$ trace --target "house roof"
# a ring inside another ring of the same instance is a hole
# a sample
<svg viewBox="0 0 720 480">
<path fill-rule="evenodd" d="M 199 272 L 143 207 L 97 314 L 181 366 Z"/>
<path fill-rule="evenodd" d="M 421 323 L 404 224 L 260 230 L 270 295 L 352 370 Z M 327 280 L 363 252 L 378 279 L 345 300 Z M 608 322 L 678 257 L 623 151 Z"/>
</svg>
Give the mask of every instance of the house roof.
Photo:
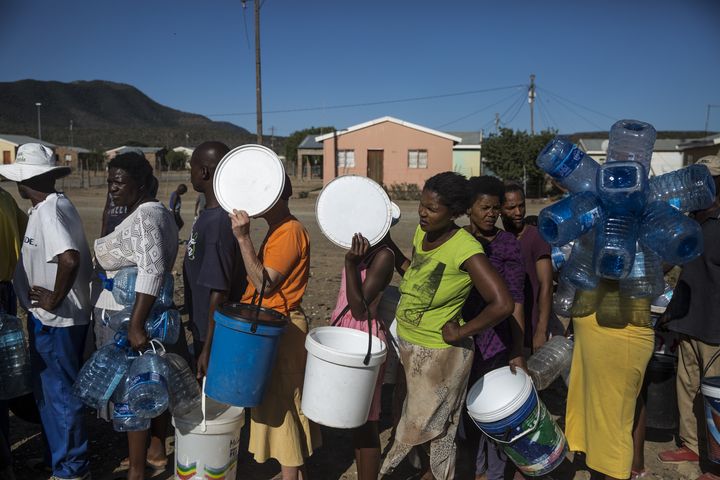
<svg viewBox="0 0 720 480">
<path fill-rule="evenodd" d="M 33 137 L 21 135 L 5 134 L 0 134 L 0 139 L 4 140 L 17 146 L 22 145 L 26 143 L 38 143 L 54 149 L 56 145 Z"/>
<path fill-rule="evenodd" d="M 653 151 L 677 151 L 677 147 L 684 139 L 656 139 L 654 146 Z"/>
<path fill-rule="evenodd" d="M 144 153 L 156 153 L 159 151 L 164 149 L 164 147 L 142 147 L 126 146 L 123 146 L 108 150 L 107 149 L 106 153 L 112 153 L 114 152 L 118 154 L 124 153 L 131 150 L 139 150 Z"/>
<path fill-rule="evenodd" d="M 298 149 L 318 149 L 320 150 L 324 148 L 321 142 L 316 141 L 316 135 L 307 135 L 298 146 Z"/>
<path fill-rule="evenodd" d="M 690 148 L 703 147 L 707 146 L 711 146 L 720 144 L 720 133 L 701 138 L 691 140 L 681 143 L 677 146 L 678 150 L 684 150 Z"/>
<path fill-rule="evenodd" d="M 70 146 L 62 145 L 56 147 L 74 151 L 78 153 L 89 153 L 92 151 L 91 150 L 80 147 L 75 146 Z"/>
<path fill-rule="evenodd" d="M 461 139 L 461 144 L 464 146 L 468 146 L 472 145 L 476 146 L 482 144 L 483 137 L 482 132 L 478 131 L 471 131 L 467 132 L 446 132 L 450 135 L 458 137 Z"/>
<path fill-rule="evenodd" d="M 355 131 L 373 126 L 385 122 L 391 122 L 427 133 L 445 138 L 454 142 L 455 143 L 459 143 L 463 140 L 459 137 L 425 127 L 388 116 L 386 116 L 373 120 L 352 126 L 344 130 L 331 133 L 315 137 L 316 142 L 321 142 L 330 138 L 336 135 L 339 136 Z"/>
</svg>

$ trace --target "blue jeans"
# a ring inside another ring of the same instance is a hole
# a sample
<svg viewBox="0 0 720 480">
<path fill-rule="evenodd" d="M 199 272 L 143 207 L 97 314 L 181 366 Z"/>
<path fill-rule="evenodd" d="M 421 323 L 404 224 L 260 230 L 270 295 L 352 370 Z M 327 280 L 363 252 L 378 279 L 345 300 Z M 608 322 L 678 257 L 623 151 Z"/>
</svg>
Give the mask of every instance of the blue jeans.
<svg viewBox="0 0 720 480">
<path fill-rule="evenodd" d="M 70 392 L 82 365 L 82 357 L 88 325 L 65 327 L 49 327 L 44 325 L 29 312 L 28 317 L 28 328 L 33 371 L 34 392 L 49 450 L 44 456 L 50 459 L 53 475 L 62 478 L 82 477 L 89 469 L 89 462 L 87 456 L 88 442 L 84 419 L 84 407 L 82 402 Z"/>
</svg>

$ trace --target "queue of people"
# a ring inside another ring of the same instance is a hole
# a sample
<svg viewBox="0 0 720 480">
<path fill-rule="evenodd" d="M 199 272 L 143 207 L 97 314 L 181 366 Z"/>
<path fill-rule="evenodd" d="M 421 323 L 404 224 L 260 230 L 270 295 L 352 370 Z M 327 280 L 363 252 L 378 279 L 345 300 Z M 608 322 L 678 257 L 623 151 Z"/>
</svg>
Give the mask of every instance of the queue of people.
<svg viewBox="0 0 720 480">
<path fill-rule="evenodd" d="M 486 176 L 469 179 L 447 171 L 427 179 L 423 187 L 411 252 L 402 252 L 389 233 L 374 246 L 358 232 L 344 258 L 337 303 L 330 319 L 331 324 L 373 333 L 386 343 L 396 342 L 402 367 L 403 396 L 390 449 L 381 459 L 379 427 L 382 372 L 375 387 L 368 422 L 352 432 L 359 480 L 391 474 L 407 457 L 420 457 L 424 478 L 451 479 L 455 476 L 458 443 L 469 437 L 463 411 L 468 385 L 500 366 L 527 370 L 526 358 L 545 343 L 550 335 L 565 334 L 552 312 L 553 278 L 549 246 L 526 220 L 523 188 Z M 69 199 L 55 189 L 55 181 L 70 171 L 55 165 L 52 152 L 38 143 L 20 146 L 15 164 L 0 166 L 0 175 L 17 183 L 19 194 L 33 205 L 27 217 L 4 190 L 0 189 L 0 243 L 6 255 L 0 256 L 0 313 L 15 314 L 16 300 L 27 313 L 36 398 L 47 448 L 44 457 L 52 479 L 89 480 L 88 441 L 81 402 L 69 393 L 87 351 L 112 342 L 114 333 L 101 319 L 122 308 L 103 286 L 121 267 L 137 267 L 136 295 L 127 331 L 131 348 L 142 351 L 149 343 L 144 323 L 177 256 L 182 185 L 174 192 L 171 211 L 156 200 L 158 182 L 142 152 L 128 151 L 113 158 L 108 165 L 108 191 L 101 235 L 89 248 L 80 216 Z M 307 460 L 322 443 L 319 426 L 302 414 L 301 402 L 306 360 L 305 340 L 310 326 L 302 305 L 310 274 L 311 250 L 309 233 L 289 209 L 292 187 L 289 177 L 277 203 L 261 216 L 269 230 L 258 249 L 250 238 L 251 217 L 241 209 L 228 214 L 220 206 L 212 186 L 215 169 L 230 149 L 221 142 L 203 142 L 192 154 L 190 183 L 205 198 L 190 231 L 183 262 L 184 291 L 192 342 L 189 346 L 184 335 L 169 349 L 195 364 L 198 380 L 207 374 L 215 329 L 213 314 L 224 301 L 255 303 L 279 312 L 289 319 L 262 403 L 250 410 L 249 451 L 260 464 L 272 458 L 279 462 L 284 480 L 309 479 Z M 587 466 L 606 480 L 639 478 L 646 473 L 635 467 L 633 443 L 636 403 L 654 344 L 648 309 L 610 325 L 599 325 L 595 315 L 572 319 L 575 347 L 568 391 L 566 433 L 570 450 L 584 453 Z M 682 269 L 677 293 L 661 322 L 682 334 L 678 386 L 682 447 L 659 455 L 665 462 L 697 462 L 700 454 L 697 408 L 699 376 L 719 369 L 717 329 L 705 319 L 720 312 L 720 264 L 715 240 L 720 224 L 720 196 L 712 207 L 694 214 L 706 234 L 705 254 Z M 129 456 L 122 463 L 130 480 L 143 480 L 149 470 L 165 470 L 168 458 L 165 446 L 169 420 L 168 413 L 154 419 L 148 431 L 127 432 Z M 512 464 L 493 441 L 481 435 L 474 466 L 477 480 L 500 480 L 513 473 Z M 378 304 L 395 271 L 401 276 L 396 338 L 378 318 Z M 0 401 L 0 476 L 13 479 L 6 404 Z M 605 282 L 599 304 L 609 308 L 617 296 L 617 282 Z M 709 168 L 720 193 L 720 158 L 708 157 L 702 160 Z M 709 471 L 701 479 L 720 478 Z M 97 414 L 109 421 L 107 408 Z"/>
</svg>

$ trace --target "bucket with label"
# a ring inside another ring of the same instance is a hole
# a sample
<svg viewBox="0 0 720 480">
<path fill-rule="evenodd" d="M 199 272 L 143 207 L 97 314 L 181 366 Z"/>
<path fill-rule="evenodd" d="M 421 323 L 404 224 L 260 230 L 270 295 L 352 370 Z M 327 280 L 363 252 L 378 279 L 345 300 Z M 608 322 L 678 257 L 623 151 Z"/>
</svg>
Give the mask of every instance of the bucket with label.
<svg viewBox="0 0 720 480">
<path fill-rule="evenodd" d="M 240 431 L 244 423 L 244 409 L 217 402 L 206 396 L 203 391 L 201 406 L 181 417 L 173 417 L 172 421 L 175 428 L 175 478 L 181 480 L 232 479 L 236 478 Z"/>
<path fill-rule="evenodd" d="M 539 398 L 530 378 L 524 371 L 517 369 L 517 373 L 513 374 L 509 367 L 503 367 L 490 372 L 480 379 L 470 388 L 467 398 L 467 409 L 471 418 L 482 432 L 497 443 L 522 473 L 529 476 L 540 476 L 549 473 L 562 463 L 567 452 L 567 443 L 563 433 Z"/>
<path fill-rule="evenodd" d="M 706 423 L 708 459 L 715 463 L 720 463 L 720 377 L 707 377 L 702 380 L 701 386 L 701 390 L 704 400 L 704 407 Z"/>
<path fill-rule="evenodd" d="M 207 395 L 220 402 L 240 407 L 253 407 L 260 404 L 274 365 L 277 354 L 278 342 L 287 325 L 287 317 L 274 310 L 249 304 L 228 302 L 218 307 L 214 314 L 215 326 L 207 375 Z"/>
<path fill-rule="evenodd" d="M 307 335 L 305 345 L 308 352 L 302 398 L 301 409 L 308 418 L 322 425 L 338 428 L 354 428 L 363 425 L 367 420 L 380 368 L 385 359 L 387 351 L 386 345 L 376 336 L 369 337 L 368 333 L 345 327 L 328 326 L 314 329 Z"/>
</svg>

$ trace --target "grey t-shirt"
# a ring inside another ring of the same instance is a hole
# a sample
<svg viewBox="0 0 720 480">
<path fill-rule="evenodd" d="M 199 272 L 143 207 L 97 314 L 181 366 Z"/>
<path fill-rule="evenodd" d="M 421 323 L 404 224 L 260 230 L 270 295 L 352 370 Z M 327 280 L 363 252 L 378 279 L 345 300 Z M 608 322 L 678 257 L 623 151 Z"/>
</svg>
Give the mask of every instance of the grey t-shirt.
<svg viewBox="0 0 720 480">
<path fill-rule="evenodd" d="M 228 291 L 230 301 L 239 301 L 247 285 L 246 274 L 238 244 L 232 233 L 231 223 L 227 213 L 219 207 L 201 210 L 193 225 L 184 260 L 185 298 L 189 313 L 191 330 L 196 341 L 205 341 L 208 327 L 208 315 L 211 290 Z"/>
<path fill-rule="evenodd" d="M 669 330 L 684 334 L 709 344 L 720 344 L 720 212 L 716 212 L 712 217 L 703 222 L 702 229 L 704 244 L 704 251 L 702 255 L 683 266 L 670 303 L 667 308 L 667 312 L 672 320 L 667 325 Z"/>
</svg>

